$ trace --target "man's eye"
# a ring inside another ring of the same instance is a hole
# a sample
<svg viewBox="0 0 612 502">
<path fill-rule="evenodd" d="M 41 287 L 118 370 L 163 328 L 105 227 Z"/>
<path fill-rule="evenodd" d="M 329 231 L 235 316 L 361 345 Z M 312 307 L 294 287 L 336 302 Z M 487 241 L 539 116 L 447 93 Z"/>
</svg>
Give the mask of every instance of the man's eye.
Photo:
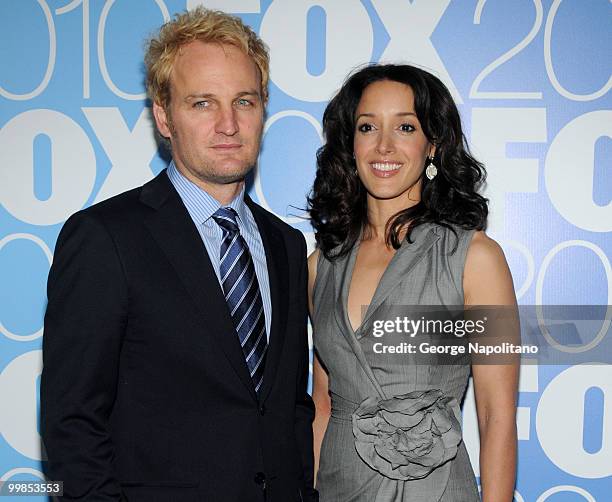
<svg viewBox="0 0 612 502">
<path fill-rule="evenodd" d="M 411 132 L 415 130 L 415 127 L 410 124 L 406 123 L 402 124 L 401 123 L 400 130 L 403 132 Z"/>
<path fill-rule="evenodd" d="M 358 125 L 358 130 L 363 133 L 369 132 L 373 130 L 373 126 L 371 124 L 367 123 L 364 123 L 359 126 Z"/>
<path fill-rule="evenodd" d="M 204 100 L 205 101 L 199 101 L 194 103 L 193 106 L 196 108 L 204 108 L 209 106 L 209 102 Z"/>
<path fill-rule="evenodd" d="M 251 101 L 247 99 L 242 98 L 238 100 L 237 99 L 237 104 L 242 107 L 247 107 L 252 106 L 252 102 Z"/>
</svg>

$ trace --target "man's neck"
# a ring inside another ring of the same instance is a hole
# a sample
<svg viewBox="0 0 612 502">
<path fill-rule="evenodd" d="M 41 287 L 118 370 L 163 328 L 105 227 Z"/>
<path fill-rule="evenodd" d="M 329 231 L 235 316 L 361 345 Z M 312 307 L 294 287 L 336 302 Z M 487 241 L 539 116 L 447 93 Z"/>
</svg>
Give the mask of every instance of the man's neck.
<svg viewBox="0 0 612 502">
<path fill-rule="evenodd" d="M 186 169 L 182 169 L 175 163 L 175 165 L 180 174 L 204 191 L 216 200 L 223 206 L 229 205 L 240 193 L 244 185 L 244 180 L 240 180 L 232 183 L 222 184 L 213 183 L 199 178 L 195 176 Z"/>
<path fill-rule="evenodd" d="M 223 206 L 229 205 L 240 193 L 244 184 L 244 180 L 228 184 L 220 184 L 222 185 L 207 183 L 199 180 L 197 181 L 193 181 L 197 186 L 206 192 Z"/>
</svg>

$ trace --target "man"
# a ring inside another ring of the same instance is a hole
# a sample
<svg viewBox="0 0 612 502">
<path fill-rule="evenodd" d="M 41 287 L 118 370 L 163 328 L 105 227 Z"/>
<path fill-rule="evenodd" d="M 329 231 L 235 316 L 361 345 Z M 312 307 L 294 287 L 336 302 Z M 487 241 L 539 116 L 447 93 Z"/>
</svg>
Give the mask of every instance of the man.
<svg viewBox="0 0 612 502">
<path fill-rule="evenodd" d="M 41 388 L 42 433 L 48 456 L 48 478 L 63 481 L 66 500 L 282 502 L 316 499 L 312 484 L 312 402 L 306 391 L 308 377 L 305 243 L 301 234 L 259 207 L 245 193 L 245 177 L 256 163 L 262 131 L 268 79 L 268 54 L 261 40 L 237 18 L 200 8 L 176 17 L 150 42 L 146 56 L 148 88 L 159 133 L 169 141 L 173 159 L 168 169 L 147 184 L 77 213 L 67 221 L 60 235 L 49 279 L 43 352 L 44 364 Z"/>
</svg>

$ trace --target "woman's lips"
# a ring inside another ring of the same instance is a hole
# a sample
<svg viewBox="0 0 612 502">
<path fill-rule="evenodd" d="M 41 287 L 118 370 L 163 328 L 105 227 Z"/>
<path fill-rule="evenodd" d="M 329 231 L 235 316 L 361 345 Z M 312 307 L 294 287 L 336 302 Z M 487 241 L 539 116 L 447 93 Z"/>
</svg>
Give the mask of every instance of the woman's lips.
<svg viewBox="0 0 612 502">
<path fill-rule="evenodd" d="M 371 168 L 371 170 L 375 176 L 383 178 L 387 178 L 393 176 L 398 173 L 400 169 L 403 164 L 394 162 L 373 162 L 369 164 Z"/>
</svg>

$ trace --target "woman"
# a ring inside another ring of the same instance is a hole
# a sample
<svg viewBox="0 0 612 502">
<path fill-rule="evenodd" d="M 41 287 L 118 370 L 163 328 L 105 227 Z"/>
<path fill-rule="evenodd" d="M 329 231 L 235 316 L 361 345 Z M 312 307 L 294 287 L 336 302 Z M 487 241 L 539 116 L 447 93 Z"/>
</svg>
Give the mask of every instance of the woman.
<svg viewBox="0 0 612 502">
<path fill-rule="evenodd" d="M 322 122 L 327 143 L 317 153 L 318 168 L 309 203 L 318 248 L 309 259 L 309 286 L 315 350 L 313 394 L 317 410 L 314 426 L 316 460 L 318 467 L 317 485 L 322 502 L 370 501 L 450 501 L 471 502 L 480 498 L 460 429 L 460 408 L 470 372 L 469 363 L 445 365 L 412 364 L 409 357 L 401 361 L 378 356 L 373 349 L 372 318 L 394 305 L 516 305 L 512 280 L 501 248 L 483 232 L 487 215 L 486 200 L 476 193 L 484 178 L 484 168 L 469 154 L 456 107 L 446 87 L 433 75 L 408 65 L 369 65 L 351 76 L 327 107 Z M 512 502 L 515 477 L 516 436 L 515 419 L 518 365 L 472 365 L 480 438 L 480 472 L 483 501 Z"/>
</svg>

